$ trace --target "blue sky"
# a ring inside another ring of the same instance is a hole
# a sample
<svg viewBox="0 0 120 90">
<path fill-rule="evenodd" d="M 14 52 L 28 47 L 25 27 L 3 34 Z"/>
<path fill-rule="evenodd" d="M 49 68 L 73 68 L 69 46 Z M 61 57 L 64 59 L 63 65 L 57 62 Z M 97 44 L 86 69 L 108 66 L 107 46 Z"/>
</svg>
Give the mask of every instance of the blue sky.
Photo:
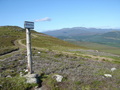
<svg viewBox="0 0 120 90">
<path fill-rule="evenodd" d="M 45 18 L 47 17 L 51 19 L 51 21 L 35 22 L 35 30 L 40 32 L 50 30 L 65 28 L 78 27 L 84 27 L 111 28 L 120 28 L 120 0 L 0 0 L 0 26 L 9 25 L 24 27 L 24 21 L 33 21 L 39 19 Z"/>
</svg>

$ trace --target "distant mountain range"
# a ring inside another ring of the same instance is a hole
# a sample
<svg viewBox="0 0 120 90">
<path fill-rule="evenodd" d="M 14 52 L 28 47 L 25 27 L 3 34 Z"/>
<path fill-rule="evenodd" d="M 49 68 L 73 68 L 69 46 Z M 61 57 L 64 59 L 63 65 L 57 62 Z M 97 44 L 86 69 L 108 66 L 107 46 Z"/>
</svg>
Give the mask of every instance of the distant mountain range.
<svg viewBox="0 0 120 90">
<path fill-rule="evenodd" d="M 59 38 L 66 41 L 80 41 L 89 42 L 93 42 L 103 44 L 109 45 L 111 46 L 120 47 L 120 29 L 103 29 L 91 28 L 79 27 L 76 27 L 72 28 L 65 28 L 58 30 L 51 31 L 45 32 L 43 32 L 43 33 Z"/>
<path fill-rule="evenodd" d="M 57 37 L 60 36 L 75 36 L 78 35 L 76 36 L 80 35 L 82 36 L 86 35 L 90 35 L 101 34 L 106 33 L 112 31 L 120 31 L 120 29 L 104 29 L 92 28 L 78 27 L 74 27 L 72 28 L 65 28 L 57 30 L 43 32 L 43 33 L 53 36 Z"/>
</svg>

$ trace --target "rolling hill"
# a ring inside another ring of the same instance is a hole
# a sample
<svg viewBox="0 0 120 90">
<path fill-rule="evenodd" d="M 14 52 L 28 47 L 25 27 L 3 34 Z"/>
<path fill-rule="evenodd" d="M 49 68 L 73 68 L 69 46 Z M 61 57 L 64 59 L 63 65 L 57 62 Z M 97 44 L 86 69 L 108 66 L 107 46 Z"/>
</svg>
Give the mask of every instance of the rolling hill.
<svg viewBox="0 0 120 90">
<path fill-rule="evenodd" d="M 22 40 L 20 41 L 23 42 L 25 45 L 26 41 L 26 38 L 25 40 L 26 36 L 25 36 L 26 34 L 25 29 L 22 28 L 17 26 L 1 26 L 0 29 L 0 55 L 4 54 L 20 49 L 20 45 L 17 44 L 18 40 Z M 35 47 L 47 48 L 51 49 L 55 49 L 55 48 L 57 49 L 59 47 L 63 48 L 68 47 L 74 48 L 75 47 L 80 47 L 69 43 L 53 37 L 51 36 L 50 36 L 40 33 L 35 32 L 37 31 L 31 30 L 32 36 L 32 46 Z"/>
<path fill-rule="evenodd" d="M 101 35 L 95 35 L 85 39 L 83 39 L 83 41 L 92 42 L 94 42 L 102 44 L 109 45 L 115 47 L 120 47 L 120 43 L 119 45 L 120 41 L 120 31 L 113 31 L 111 32 L 105 33 Z"/>
<path fill-rule="evenodd" d="M 111 31 L 113 32 L 109 32 L 102 34 L 96 35 L 86 36 L 82 36 L 76 37 L 78 36 L 74 37 L 67 39 L 67 38 L 63 40 L 69 40 L 70 42 L 70 39 L 73 39 L 73 41 L 79 41 L 90 42 L 97 43 L 105 45 L 107 45 L 115 47 L 120 47 L 120 43 L 119 45 L 120 41 L 120 31 Z"/>
<path fill-rule="evenodd" d="M 96 46 L 96 48 L 92 49 L 92 47 L 86 48 L 86 46 L 82 45 L 81 46 L 75 45 L 70 43 L 42 33 L 39 33 L 33 30 L 31 30 L 32 49 L 33 69 L 34 73 L 39 75 L 38 80 L 39 82 L 36 84 L 32 84 L 26 83 L 26 78 L 23 76 L 29 73 L 25 71 L 27 70 L 26 45 L 25 47 L 26 42 L 25 38 L 26 38 L 25 30 L 23 28 L 16 26 L 4 26 L 0 27 L 0 90 L 34 90 L 38 89 L 47 90 L 96 90 L 105 90 L 103 89 L 111 90 L 109 89 L 115 90 L 120 89 L 119 84 L 120 86 L 120 55 L 118 55 L 110 53 L 101 52 L 100 50 L 96 50 L 97 48 L 102 49 L 103 47 L 107 49 L 109 49 L 112 47 L 105 47 L 98 44 L 89 43 L 89 47 L 90 45 L 94 47 Z M 62 75 L 63 77 L 62 82 L 57 82 L 55 78 L 53 76 L 56 75 Z M 104 76 L 107 75 L 106 74 L 112 76 L 110 77 Z M 118 50 L 119 52 L 119 49 L 115 49 Z"/>
<path fill-rule="evenodd" d="M 106 29 L 92 28 L 78 27 L 74 27 L 72 28 L 65 28 L 57 30 L 53 30 L 44 32 L 43 33 L 56 37 L 62 37 L 60 36 L 65 37 L 69 37 L 80 36 L 84 36 L 93 35 L 106 33 L 111 31 L 120 30 L 120 29 Z"/>
<path fill-rule="evenodd" d="M 1 26 L 0 29 L 0 55 L 10 52 L 14 51 L 19 49 L 18 46 L 15 45 L 15 41 L 18 39 L 21 39 L 25 38 L 25 34 L 24 36 L 25 30 L 22 29 L 22 28 L 15 26 Z"/>
<path fill-rule="evenodd" d="M 120 47 L 120 33 L 119 29 L 104 29 L 88 28 L 72 28 L 68 29 L 64 29 L 52 31 L 47 32 L 43 32 L 49 35 L 54 36 L 63 40 L 68 41 L 77 41 L 92 42 L 102 44 L 111 46 L 116 47 Z"/>
</svg>

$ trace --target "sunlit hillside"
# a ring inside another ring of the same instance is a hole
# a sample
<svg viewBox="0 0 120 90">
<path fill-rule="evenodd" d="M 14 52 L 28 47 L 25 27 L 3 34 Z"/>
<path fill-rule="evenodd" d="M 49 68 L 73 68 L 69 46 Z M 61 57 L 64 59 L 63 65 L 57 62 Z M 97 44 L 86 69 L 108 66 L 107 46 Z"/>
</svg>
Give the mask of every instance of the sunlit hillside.
<svg viewBox="0 0 120 90">
<path fill-rule="evenodd" d="M 120 88 L 120 55 L 116 53 L 104 52 L 103 47 L 105 50 L 105 48 L 109 49 L 111 47 L 104 46 L 94 43 L 88 43 L 86 42 L 81 44 L 81 42 L 76 42 L 75 41 L 76 45 L 70 43 L 45 34 L 39 33 L 31 29 L 32 56 L 33 64 L 32 69 L 33 67 L 34 74 L 38 74 L 37 81 L 39 82 L 32 84 L 34 83 L 27 83 L 27 78 L 25 78 L 25 75 L 29 75 L 28 73 L 26 51 L 26 34 L 25 29 L 15 26 L 3 26 L 1 27 L 0 28 L 0 90 L 53 90 L 119 90 Z M 56 78 L 54 78 L 54 75 L 59 75 L 63 77 L 61 81 L 62 82 L 58 82 Z M 77 46 L 80 45 L 82 46 Z M 116 48 L 111 48 L 114 49 Z"/>
<path fill-rule="evenodd" d="M 25 29 L 15 26 L 1 26 L 0 29 L 0 53 L 1 55 L 5 53 L 7 53 L 20 49 L 20 44 L 19 46 L 18 41 L 20 41 L 24 43 L 25 45 L 26 43 L 26 34 Z M 32 42 L 32 47 L 37 47 L 51 49 L 58 49 L 73 48 L 84 48 L 82 47 L 78 47 L 80 46 L 74 45 L 69 43 L 53 37 L 40 33 L 36 33 L 38 32 L 32 30 L 31 32 Z"/>
</svg>

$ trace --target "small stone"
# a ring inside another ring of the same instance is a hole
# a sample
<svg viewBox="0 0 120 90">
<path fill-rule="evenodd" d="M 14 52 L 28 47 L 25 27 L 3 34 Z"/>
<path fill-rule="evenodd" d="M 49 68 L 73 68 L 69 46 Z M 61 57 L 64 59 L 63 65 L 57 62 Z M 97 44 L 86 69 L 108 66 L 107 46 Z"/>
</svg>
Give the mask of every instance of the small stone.
<svg viewBox="0 0 120 90">
<path fill-rule="evenodd" d="M 57 82 L 62 82 L 63 76 L 59 75 L 54 75 L 53 78 L 55 78 Z"/>
<path fill-rule="evenodd" d="M 24 76 L 23 75 L 22 71 L 21 73 L 20 71 L 20 77 Z"/>
<path fill-rule="evenodd" d="M 28 72 L 28 69 L 26 69 L 25 72 Z"/>
<path fill-rule="evenodd" d="M 116 68 L 111 68 L 111 70 L 112 72 L 116 70 Z"/>
<path fill-rule="evenodd" d="M 38 52 L 39 55 L 41 52 Z"/>
<path fill-rule="evenodd" d="M 28 69 L 24 69 L 25 72 L 28 72 Z"/>
<path fill-rule="evenodd" d="M 110 74 L 104 74 L 105 77 L 112 77 L 112 75 Z"/>
<path fill-rule="evenodd" d="M 9 75 L 5 78 L 13 78 L 11 77 L 13 76 Z"/>
</svg>

